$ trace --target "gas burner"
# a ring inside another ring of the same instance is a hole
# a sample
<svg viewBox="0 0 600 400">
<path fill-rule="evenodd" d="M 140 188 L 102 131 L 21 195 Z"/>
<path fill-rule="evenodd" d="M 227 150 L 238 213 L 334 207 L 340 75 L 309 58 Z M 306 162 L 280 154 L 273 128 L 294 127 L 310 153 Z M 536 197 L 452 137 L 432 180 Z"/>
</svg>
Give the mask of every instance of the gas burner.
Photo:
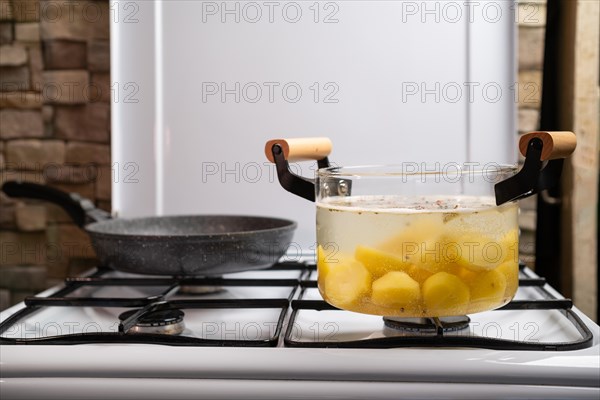
<svg viewBox="0 0 600 400">
<path fill-rule="evenodd" d="M 161 309 L 159 310 L 150 311 L 139 316 L 132 327 L 128 331 L 128 333 L 148 333 L 172 335 L 180 335 L 186 327 L 183 321 L 184 312 L 178 309 Z M 123 322 L 141 310 L 137 309 L 134 309 L 121 313 L 118 318 Z"/>
<path fill-rule="evenodd" d="M 470 319 L 468 316 L 452 316 L 448 317 L 420 318 L 398 318 L 384 317 L 384 323 L 386 327 L 394 330 L 412 333 L 422 333 L 430 334 L 460 331 L 469 327 Z"/>
<path fill-rule="evenodd" d="M 222 286 L 199 285 L 180 285 L 178 292 L 179 294 L 196 295 L 204 295 L 220 293 L 226 290 Z"/>
</svg>

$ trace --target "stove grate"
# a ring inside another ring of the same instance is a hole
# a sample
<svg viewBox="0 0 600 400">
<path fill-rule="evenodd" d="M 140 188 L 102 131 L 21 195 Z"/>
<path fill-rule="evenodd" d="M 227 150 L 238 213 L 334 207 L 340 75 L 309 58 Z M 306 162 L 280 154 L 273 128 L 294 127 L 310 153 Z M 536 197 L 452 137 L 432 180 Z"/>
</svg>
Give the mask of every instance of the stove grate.
<svg viewBox="0 0 600 400">
<path fill-rule="evenodd" d="M 328 348 L 387 348 L 410 347 L 473 347 L 500 350 L 564 351 L 580 349 L 590 347 L 593 342 L 593 334 L 577 314 L 572 311 L 572 300 L 558 298 L 545 288 L 546 282 L 544 278 L 527 276 L 525 265 L 520 265 L 520 271 L 527 277 L 519 278 L 519 287 L 532 287 L 538 290 L 544 298 L 533 300 L 514 300 L 502 307 L 489 312 L 512 310 L 558 310 L 577 330 L 582 338 L 567 342 L 544 343 L 522 340 L 512 340 L 470 335 L 450 335 L 445 333 L 453 329 L 446 329 L 443 323 L 436 319 L 431 318 L 430 324 L 437 327 L 431 334 L 418 333 L 387 337 L 382 337 L 344 341 L 333 338 L 328 334 L 319 340 L 307 341 L 298 340 L 294 338 L 294 329 L 297 325 L 298 313 L 303 310 L 324 311 L 343 311 L 321 300 L 310 300 L 304 299 L 307 289 L 317 288 L 317 280 L 304 280 L 300 282 L 300 289 L 299 299 L 291 301 L 292 314 L 284 336 L 284 342 L 287 347 Z"/>
<path fill-rule="evenodd" d="M 29 297 L 25 299 L 26 307 L 18 311 L 0 324 L 0 335 L 4 334 L 9 328 L 30 315 L 47 307 L 94 307 L 143 308 L 124 321 L 119 322 L 118 332 L 77 333 L 43 337 L 11 338 L 0 336 L 0 344 L 63 345 L 101 343 L 128 343 L 182 346 L 228 346 L 251 347 L 274 347 L 278 345 L 290 302 L 297 290 L 301 278 L 309 272 L 306 263 L 277 263 L 268 270 L 275 271 L 298 271 L 298 279 L 250 279 L 186 277 L 160 278 L 149 277 L 133 278 L 120 278 L 106 277 L 112 270 L 100 268 L 89 277 L 66 278 L 65 287 L 46 297 Z M 207 339 L 181 335 L 173 335 L 149 333 L 127 333 L 143 315 L 162 307 L 169 307 L 182 310 L 199 309 L 280 309 L 273 334 L 268 339 Z M 191 285 L 233 287 L 290 287 L 289 295 L 285 298 L 231 299 L 171 299 L 180 287 Z M 162 293 L 146 297 L 130 298 L 70 297 L 75 291 L 87 286 L 95 287 L 112 286 L 142 287 L 147 286 L 164 286 Z"/>
<path fill-rule="evenodd" d="M 209 346 L 276 347 L 280 342 L 289 347 L 332 348 L 385 348 L 408 347 L 471 347 L 504 350 L 573 350 L 590 347 L 593 341 L 593 334 L 576 313 L 572 311 L 572 300 L 555 297 L 545 286 L 546 281 L 531 274 L 521 265 L 522 276 L 519 286 L 535 288 L 544 298 L 536 300 L 514 300 L 498 310 L 557 310 L 577 331 L 582 338 L 567 342 L 543 343 L 472 336 L 456 336 L 444 331 L 443 322 L 431 321 L 437 327 L 430 335 L 414 334 L 342 341 L 330 340 L 302 341 L 294 338 L 293 329 L 297 322 L 299 312 L 304 310 L 344 312 L 320 300 L 305 299 L 307 291 L 317 287 L 317 281 L 309 278 L 316 269 L 316 265 L 297 262 L 275 264 L 269 271 L 298 271 L 297 279 L 264 279 L 165 277 L 110 277 L 111 270 L 100 268 L 90 276 L 65 279 L 65 287 L 46 297 L 28 297 L 25 301 L 25 307 L 13 314 L 0 324 L 0 345 L 66 345 L 100 343 L 130 343 L 181 346 Z M 272 309 L 279 310 L 275 327 L 269 338 L 251 339 L 212 339 L 151 333 L 127 333 L 139 318 L 162 307 L 170 307 L 183 310 L 204 309 Z M 12 326 L 46 307 L 90 307 L 139 308 L 140 310 L 118 324 L 118 332 L 79 333 L 41 337 L 10 338 L 1 336 Z M 215 299 L 196 298 L 173 299 L 180 287 L 193 285 L 229 287 L 290 287 L 289 296 L 279 298 Z M 124 298 L 77 296 L 77 291 L 83 288 L 104 286 L 161 287 L 160 293 L 144 297 Z M 287 319 L 291 307 L 291 315 Z"/>
</svg>

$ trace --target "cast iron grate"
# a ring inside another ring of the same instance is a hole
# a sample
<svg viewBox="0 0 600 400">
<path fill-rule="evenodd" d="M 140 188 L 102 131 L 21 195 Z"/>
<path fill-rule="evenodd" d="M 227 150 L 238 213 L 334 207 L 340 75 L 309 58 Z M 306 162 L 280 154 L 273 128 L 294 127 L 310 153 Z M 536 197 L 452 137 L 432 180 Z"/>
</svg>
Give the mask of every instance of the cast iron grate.
<svg viewBox="0 0 600 400">
<path fill-rule="evenodd" d="M 334 307 L 321 300 L 305 300 L 306 289 L 317 288 L 317 282 L 308 278 L 316 269 L 315 265 L 297 262 L 277 263 L 266 271 L 297 271 L 298 279 L 277 279 L 197 278 L 175 277 L 162 278 L 150 277 L 116 278 L 108 276 L 109 270 L 99 269 L 89 277 L 69 278 L 65 280 L 65 287 L 46 297 L 30 297 L 25 300 L 25 307 L 8 318 L 0 324 L 0 335 L 27 317 L 47 307 L 92 307 L 139 308 L 140 312 L 119 323 L 118 332 L 77 333 L 52 336 L 18 338 L 0 337 L 0 345 L 66 345 L 100 343 L 131 343 L 182 346 L 276 347 L 279 343 L 284 329 L 283 344 L 289 347 L 328 348 L 385 348 L 408 347 L 469 347 L 505 350 L 573 350 L 590 347 L 593 341 L 593 334 L 577 314 L 572 311 L 572 300 L 555 297 L 545 286 L 545 280 L 531 275 L 521 266 L 525 276 L 519 280 L 520 287 L 533 287 L 541 293 L 543 298 L 538 300 L 514 300 L 499 310 L 558 310 L 578 331 L 582 338 L 569 342 L 543 343 L 472 336 L 453 336 L 444 333 L 443 325 L 436 321 L 431 322 L 437 326 L 437 331 L 432 335 L 419 334 L 345 341 L 302 341 L 294 339 L 293 328 L 297 321 L 298 313 L 303 310 L 345 312 Z M 275 328 L 268 339 L 249 340 L 245 339 L 209 339 L 161 334 L 139 333 L 126 333 L 136 320 L 147 313 L 163 307 L 171 307 L 184 310 L 199 309 L 274 309 L 279 310 Z M 222 299 L 172 299 L 180 287 L 193 285 L 232 287 L 236 286 L 251 287 L 273 286 L 290 288 L 288 297 L 278 298 Z M 132 287 L 154 286 L 165 287 L 160 293 L 144 297 L 120 298 L 89 297 L 73 295 L 83 287 L 127 286 Z M 291 316 L 286 319 L 291 305 Z M 299 299 L 293 300 L 297 293 Z"/>
<path fill-rule="evenodd" d="M 162 278 L 149 277 L 121 278 L 105 277 L 111 270 L 100 268 L 89 277 L 69 278 L 65 279 L 65 287 L 46 297 L 29 297 L 25 299 L 25 307 L 8 318 L 0 324 L 0 335 L 26 317 L 46 307 L 72 307 L 141 308 L 134 315 L 119 323 L 118 332 L 77 333 L 38 337 L 14 338 L 0 337 L 0 345 L 66 345 L 100 343 L 129 343 L 186 346 L 228 346 L 251 347 L 273 347 L 278 345 L 290 302 L 299 287 L 300 278 L 309 271 L 305 263 L 294 262 L 276 264 L 267 270 L 274 271 L 298 271 L 298 279 L 263 279 L 199 278 L 182 277 Z M 280 309 L 273 334 L 267 339 L 207 339 L 188 336 L 147 333 L 126 333 L 144 314 L 164 308 L 173 308 L 182 310 L 199 309 Z M 194 285 L 228 287 L 238 286 L 255 287 L 277 286 L 290 288 L 289 295 L 284 298 L 228 299 L 170 299 L 183 286 L 189 287 Z M 115 298 L 70 296 L 82 287 L 125 286 L 131 287 L 160 286 L 166 287 L 161 293 L 145 297 L 123 298 Z"/>
<path fill-rule="evenodd" d="M 558 310 L 577 330 L 582 338 L 572 341 L 554 343 L 504 339 L 489 337 L 481 337 L 469 335 L 455 336 L 446 334 L 444 324 L 437 319 L 430 318 L 429 324 L 436 327 L 434 334 L 428 335 L 416 333 L 399 336 L 381 337 L 365 339 L 343 341 L 323 339 L 319 340 L 305 341 L 294 339 L 294 328 L 297 324 L 298 313 L 303 310 L 324 311 L 343 311 L 321 300 L 309 300 L 303 299 L 308 289 L 317 287 L 317 280 L 304 280 L 300 282 L 300 288 L 299 299 L 291 302 L 292 313 L 284 337 L 284 344 L 289 347 L 324 348 L 387 348 L 410 347 L 470 347 L 503 350 L 559 351 L 574 350 L 590 347 L 593 343 L 593 334 L 577 314 L 572 311 L 572 300 L 558 298 L 545 288 L 546 280 L 528 274 L 524 265 L 520 265 L 520 272 L 526 276 L 519 279 L 519 287 L 534 287 L 539 291 L 543 298 L 534 300 L 514 300 L 500 308 L 489 312 L 496 312 L 504 310 Z"/>
</svg>

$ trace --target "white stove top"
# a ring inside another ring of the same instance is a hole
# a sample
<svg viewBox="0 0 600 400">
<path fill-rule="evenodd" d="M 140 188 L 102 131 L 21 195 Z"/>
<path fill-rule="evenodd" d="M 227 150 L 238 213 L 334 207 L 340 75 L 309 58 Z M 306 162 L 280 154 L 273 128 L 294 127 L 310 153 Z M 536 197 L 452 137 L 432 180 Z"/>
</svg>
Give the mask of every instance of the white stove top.
<svg viewBox="0 0 600 400">
<path fill-rule="evenodd" d="M 498 310 L 471 315 L 469 329 L 444 333 L 444 343 L 432 332 L 427 342 L 416 343 L 413 334 L 386 328 L 381 317 L 365 315 L 332 309 L 324 304 L 314 284 L 317 272 L 288 265 L 282 270 L 267 270 L 226 275 L 221 283 L 224 291 L 200 296 L 169 291 L 170 277 L 141 285 L 138 276 L 111 271 L 101 277 L 115 279 L 107 286 L 96 286 L 96 278 L 72 283 L 76 288 L 70 293 L 59 292 L 55 302 L 67 301 L 76 304 L 68 307 L 55 305 L 39 300 L 39 310 L 14 321 L 2 334 L 1 370 L 3 398 L 31 398 L 43 393 L 45 397 L 63 398 L 70 393 L 77 398 L 137 398 L 143 393 L 143 398 L 233 398 L 243 396 L 253 398 L 398 398 L 399 392 L 411 398 L 470 398 L 479 398 L 490 393 L 502 397 L 527 398 L 597 398 L 600 393 L 600 328 L 578 311 L 530 309 Z M 166 292 L 168 301 L 184 311 L 185 329 L 172 345 L 147 343 L 157 339 L 119 333 L 119 313 L 141 307 L 135 303 Z M 562 349 L 562 345 L 577 347 L 584 335 L 568 317 L 580 320 L 593 335 L 591 347 L 562 351 L 491 349 L 499 345 L 497 340 L 485 344 L 486 348 L 468 347 L 463 340 L 486 338 L 525 341 L 531 346 Z M 563 299 L 552 288 L 535 286 L 536 275 L 526 269 L 522 273 L 523 283 L 514 300 Z M 25 306 L 20 304 L 0 314 L 1 322 Z M 102 343 L 68 345 L 74 337 L 79 344 L 91 339 L 100 339 Z M 56 287 L 37 296 L 56 298 Z M 63 344 L 54 344 L 56 335 L 66 335 Z M 287 297 L 294 299 L 292 309 L 287 307 Z M 12 345 L 10 341 L 15 339 L 20 343 L 33 345 Z"/>
</svg>

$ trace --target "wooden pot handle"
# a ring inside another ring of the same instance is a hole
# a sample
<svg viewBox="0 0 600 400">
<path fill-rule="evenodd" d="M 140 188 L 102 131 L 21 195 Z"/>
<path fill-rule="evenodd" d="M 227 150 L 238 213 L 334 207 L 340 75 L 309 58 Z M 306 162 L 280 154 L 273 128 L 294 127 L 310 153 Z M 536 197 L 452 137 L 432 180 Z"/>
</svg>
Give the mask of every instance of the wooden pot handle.
<svg viewBox="0 0 600 400">
<path fill-rule="evenodd" d="M 316 137 L 312 138 L 299 138 L 277 139 L 269 140 L 265 146 L 265 155 L 270 162 L 275 162 L 273 157 L 272 150 L 273 146 L 276 144 L 280 145 L 283 150 L 284 156 L 288 162 L 292 162 L 310 160 L 321 160 L 329 156 L 332 150 L 332 143 L 330 139 L 326 137 Z"/>
<path fill-rule="evenodd" d="M 547 131 L 537 131 L 522 135 L 519 141 L 519 148 L 522 155 L 525 156 L 527 151 L 527 147 L 530 140 L 536 137 L 542 139 L 543 145 L 541 160 L 543 161 L 569 157 L 568 156 L 575 150 L 577 142 L 575 134 L 573 132 L 565 131 L 555 131 L 551 132 Z"/>
</svg>

